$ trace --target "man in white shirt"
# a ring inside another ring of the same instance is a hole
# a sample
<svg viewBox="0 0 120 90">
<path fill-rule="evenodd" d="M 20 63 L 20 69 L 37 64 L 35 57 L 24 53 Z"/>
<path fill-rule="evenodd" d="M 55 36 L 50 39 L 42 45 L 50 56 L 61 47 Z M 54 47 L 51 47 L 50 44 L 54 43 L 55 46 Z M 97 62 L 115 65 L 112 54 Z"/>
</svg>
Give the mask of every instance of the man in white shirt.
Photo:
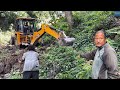
<svg viewBox="0 0 120 90">
<path fill-rule="evenodd" d="M 23 54 L 22 59 L 23 60 L 25 60 L 23 70 L 23 79 L 31 79 L 29 78 L 35 79 L 39 79 L 39 54 L 35 51 L 35 47 L 33 45 L 29 45 L 27 49 L 28 51 Z"/>
</svg>

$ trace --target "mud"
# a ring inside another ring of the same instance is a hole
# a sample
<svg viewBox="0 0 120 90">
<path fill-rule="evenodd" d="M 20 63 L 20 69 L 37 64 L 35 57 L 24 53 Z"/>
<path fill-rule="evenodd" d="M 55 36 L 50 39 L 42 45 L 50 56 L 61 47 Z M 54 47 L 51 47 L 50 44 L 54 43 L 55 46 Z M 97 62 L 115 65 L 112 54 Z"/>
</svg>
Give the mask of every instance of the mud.
<svg viewBox="0 0 120 90">
<path fill-rule="evenodd" d="M 23 64 L 24 63 L 20 64 L 18 61 L 22 59 L 22 56 L 25 50 L 23 49 L 21 49 L 21 50 L 14 46 L 3 46 L 5 47 L 1 47 L 0 50 L 0 76 L 2 76 L 8 73 L 10 73 L 13 68 L 13 72 L 15 70 L 20 70 L 18 71 L 22 72 Z"/>
</svg>

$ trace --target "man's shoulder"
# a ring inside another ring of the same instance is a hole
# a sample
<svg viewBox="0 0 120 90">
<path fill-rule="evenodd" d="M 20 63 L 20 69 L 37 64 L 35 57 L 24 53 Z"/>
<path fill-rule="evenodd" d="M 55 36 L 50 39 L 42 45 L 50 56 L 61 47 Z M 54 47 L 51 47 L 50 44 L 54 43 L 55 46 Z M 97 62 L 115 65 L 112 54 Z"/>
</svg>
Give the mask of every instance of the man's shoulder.
<svg viewBox="0 0 120 90">
<path fill-rule="evenodd" d="M 25 54 L 28 53 L 35 53 L 35 51 L 29 51 L 25 52 Z"/>
<path fill-rule="evenodd" d="M 34 53 L 38 55 L 39 55 L 38 52 L 34 51 L 31 51 Z"/>
<path fill-rule="evenodd" d="M 28 51 L 24 53 L 24 55 L 28 55 L 32 54 L 39 55 L 38 52 L 34 51 Z"/>
<path fill-rule="evenodd" d="M 109 43 L 108 46 L 107 44 L 104 48 L 104 52 L 105 56 L 107 54 L 112 54 L 116 53 L 116 52 L 112 46 L 111 47 Z"/>
<path fill-rule="evenodd" d="M 38 54 L 40 53 L 36 52 L 34 53 Z"/>
<path fill-rule="evenodd" d="M 109 52 L 107 51 L 114 51 L 114 48 L 109 44 L 108 44 L 104 47 L 105 51 Z"/>
</svg>

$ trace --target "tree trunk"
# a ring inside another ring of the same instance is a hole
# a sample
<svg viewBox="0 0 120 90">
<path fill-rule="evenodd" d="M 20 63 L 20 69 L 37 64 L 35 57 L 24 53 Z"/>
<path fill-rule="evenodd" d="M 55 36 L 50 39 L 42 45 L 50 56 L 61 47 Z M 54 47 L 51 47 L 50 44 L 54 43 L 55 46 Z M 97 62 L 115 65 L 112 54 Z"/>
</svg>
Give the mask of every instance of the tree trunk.
<svg viewBox="0 0 120 90">
<path fill-rule="evenodd" d="M 67 20 L 69 27 L 70 31 L 72 28 L 73 22 L 72 15 L 72 11 L 65 11 L 65 16 Z"/>
</svg>

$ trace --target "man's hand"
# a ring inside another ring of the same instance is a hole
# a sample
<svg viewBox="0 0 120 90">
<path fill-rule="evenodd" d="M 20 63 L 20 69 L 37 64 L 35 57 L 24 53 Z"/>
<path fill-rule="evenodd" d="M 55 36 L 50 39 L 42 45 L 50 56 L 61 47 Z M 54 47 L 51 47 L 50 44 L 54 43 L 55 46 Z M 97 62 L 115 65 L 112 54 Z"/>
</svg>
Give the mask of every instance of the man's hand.
<svg viewBox="0 0 120 90">
<path fill-rule="evenodd" d="M 92 65 L 93 61 L 94 60 L 90 60 L 86 62 L 90 65 Z"/>
<path fill-rule="evenodd" d="M 22 61 L 20 60 L 17 61 L 20 63 L 22 63 Z"/>
</svg>

